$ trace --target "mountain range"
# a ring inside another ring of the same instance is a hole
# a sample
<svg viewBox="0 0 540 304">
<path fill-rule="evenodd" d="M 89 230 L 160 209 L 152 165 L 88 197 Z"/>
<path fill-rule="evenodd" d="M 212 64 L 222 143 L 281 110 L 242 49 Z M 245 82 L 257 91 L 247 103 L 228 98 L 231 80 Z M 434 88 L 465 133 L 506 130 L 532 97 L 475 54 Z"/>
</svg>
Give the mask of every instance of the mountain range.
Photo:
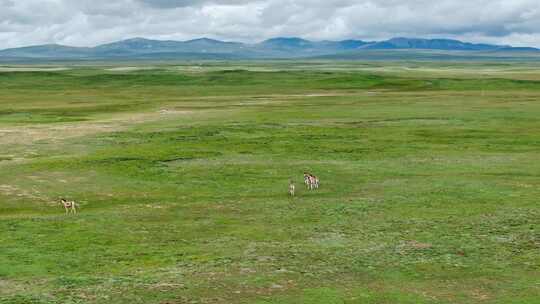
<svg viewBox="0 0 540 304">
<path fill-rule="evenodd" d="M 478 44 L 446 39 L 395 38 L 383 41 L 344 40 L 340 41 L 312 41 L 294 37 L 280 37 L 266 40 L 259 43 L 251 44 L 223 41 L 205 38 L 183 41 L 171 41 L 153 40 L 142 38 L 134 38 L 92 47 L 73 47 L 55 44 L 33 46 L 0 50 L 0 61 L 33 60 L 107 60 L 118 59 L 123 60 L 146 59 L 153 60 L 160 59 L 281 59 L 304 58 L 360 58 L 366 54 L 374 54 L 386 51 L 412 50 L 422 52 L 429 51 L 446 53 L 451 52 L 460 52 L 466 56 L 477 53 L 504 54 L 540 54 L 540 49 L 523 47 L 513 47 L 505 45 Z"/>
</svg>

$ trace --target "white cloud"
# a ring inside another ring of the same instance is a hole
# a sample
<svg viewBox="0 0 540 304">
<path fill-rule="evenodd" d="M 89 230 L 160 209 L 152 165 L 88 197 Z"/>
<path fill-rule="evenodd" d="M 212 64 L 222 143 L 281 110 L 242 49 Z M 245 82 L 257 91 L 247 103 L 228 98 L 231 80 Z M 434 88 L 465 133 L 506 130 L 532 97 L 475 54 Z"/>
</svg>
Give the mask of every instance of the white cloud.
<svg viewBox="0 0 540 304">
<path fill-rule="evenodd" d="M 540 2 L 536 0 L 381 0 L 277 0 L 255 1 L 233 0 L 17 0 L 0 0 L 0 48 L 47 43 L 57 43 L 81 46 L 89 46 L 134 37 L 143 37 L 161 39 L 189 39 L 203 36 L 220 39 L 253 42 L 276 36 L 297 36 L 313 39 L 345 39 L 349 38 L 376 40 L 398 36 L 421 37 L 447 37 L 479 42 L 534 46 L 540 47 Z"/>
</svg>

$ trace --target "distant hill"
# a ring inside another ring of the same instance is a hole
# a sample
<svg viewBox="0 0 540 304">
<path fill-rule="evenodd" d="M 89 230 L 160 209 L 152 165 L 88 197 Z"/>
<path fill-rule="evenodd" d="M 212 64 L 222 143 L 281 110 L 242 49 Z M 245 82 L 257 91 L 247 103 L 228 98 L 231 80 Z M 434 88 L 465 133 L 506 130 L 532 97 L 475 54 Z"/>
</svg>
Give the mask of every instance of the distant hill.
<svg viewBox="0 0 540 304">
<path fill-rule="evenodd" d="M 135 38 L 98 46 L 93 49 L 95 56 L 111 55 L 115 56 L 122 55 L 129 55 L 160 53 L 233 53 L 242 49 L 243 45 L 242 43 L 226 42 L 205 38 L 204 38 L 181 42 L 177 41 L 166 41 L 152 40 L 141 38 Z"/>
<path fill-rule="evenodd" d="M 360 40 L 326 41 L 312 41 L 295 37 L 277 37 L 254 44 L 248 44 L 236 42 L 229 42 L 205 38 L 183 41 L 165 41 L 140 38 L 134 38 L 101 45 L 94 47 L 72 47 L 53 44 L 7 49 L 0 51 L 0 61 L 33 60 L 125 60 L 148 59 L 278 59 L 301 58 L 329 58 L 340 59 L 382 58 L 390 54 L 391 59 L 399 59 L 400 54 L 410 54 L 404 57 L 410 58 L 411 51 L 419 52 L 423 57 L 438 58 L 479 56 L 485 53 L 495 56 L 499 52 L 511 57 L 524 55 L 531 56 L 540 55 L 540 50 L 535 48 L 523 47 L 516 48 L 504 45 L 477 44 L 448 39 L 395 38 L 383 41 L 368 42 Z M 401 50 L 410 52 L 388 52 Z M 436 53 L 440 51 L 447 52 L 443 54 Z M 426 51 L 433 51 L 429 56 Z"/>
<path fill-rule="evenodd" d="M 47 45 L 42 45 L 8 49 L 0 51 L 0 58 L 5 57 L 37 58 L 78 58 L 87 57 L 91 52 L 92 48 L 72 47 L 54 44 L 49 44 Z"/>
<path fill-rule="evenodd" d="M 416 49 L 439 50 L 468 51 L 476 51 L 495 50 L 503 48 L 511 48 L 510 46 L 506 46 L 483 44 L 477 44 L 462 42 L 457 40 L 443 39 L 428 39 L 406 38 L 394 38 L 386 41 L 365 45 L 364 48 L 369 49 Z"/>
</svg>

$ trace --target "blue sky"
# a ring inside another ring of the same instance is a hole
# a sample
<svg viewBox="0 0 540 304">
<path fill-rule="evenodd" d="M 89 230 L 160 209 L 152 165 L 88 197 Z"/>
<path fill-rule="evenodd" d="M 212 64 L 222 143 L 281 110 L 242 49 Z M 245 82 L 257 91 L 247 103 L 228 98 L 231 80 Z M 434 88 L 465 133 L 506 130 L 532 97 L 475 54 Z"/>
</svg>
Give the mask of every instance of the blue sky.
<svg viewBox="0 0 540 304">
<path fill-rule="evenodd" d="M 135 37 L 181 40 L 203 37 L 248 42 L 255 42 L 276 36 L 296 36 L 314 40 L 330 39 L 334 40 L 350 38 L 368 40 L 380 40 L 398 36 L 432 38 L 453 38 L 467 41 L 540 47 L 540 0 L 328 0 L 277 0 L 255 1 L 232 0 L 5 0 L 0 0 L 0 49 L 37 44 L 56 43 L 77 46 L 92 46 L 117 40 Z"/>
</svg>

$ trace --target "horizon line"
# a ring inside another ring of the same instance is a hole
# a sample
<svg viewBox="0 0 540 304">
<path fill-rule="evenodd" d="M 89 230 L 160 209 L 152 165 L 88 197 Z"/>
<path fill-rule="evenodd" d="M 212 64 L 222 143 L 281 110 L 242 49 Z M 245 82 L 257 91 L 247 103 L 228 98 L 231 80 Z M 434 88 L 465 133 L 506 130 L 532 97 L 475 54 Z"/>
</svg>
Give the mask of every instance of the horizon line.
<svg viewBox="0 0 540 304">
<path fill-rule="evenodd" d="M 332 40 L 328 39 L 320 40 L 313 40 L 297 36 L 278 36 L 262 40 L 252 43 L 243 42 L 232 40 L 223 40 L 216 38 L 212 38 L 205 36 L 198 38 L 184 40 L 162 39 L 148 38 L 141 36 L 135 36 L 133 37 L 120 39 L 91 46 L 75 46 L 66 44 L 52 43 L 34 44 L 0 49 L 0 51 L 15 49 L 43 46 L 58 46 L 84 49 L 85 48 L 90 49 L 109 44 L 138 39 L 144 40 L 166 42 L 180 42 L 185 43 L 200 40 L 209 40 L 226 43 L 236 43 L 248 45 L 255 45 L 276 39 L 297 39 L 312 42 L 332 42 L 355 41 L 359 41 L 369 43 L 376 43 L 388 41 L 395 39 L 402 39 L 435 40 L 445 40 L 454 41 L 476 45 L 485 45 L 516 48 L 528 48 L 540 50 L 540 48 L 529 46 L 520 46 L 516 47 L 509 44 L 495 44 L 479 42 L 473 42 L 456 39 L 440 37 L 441 38 L 430 38 L 412 37 L 398 36 L 387 39 L 377 40 L 367 40 L 351 38 Z"/>
</svg>

